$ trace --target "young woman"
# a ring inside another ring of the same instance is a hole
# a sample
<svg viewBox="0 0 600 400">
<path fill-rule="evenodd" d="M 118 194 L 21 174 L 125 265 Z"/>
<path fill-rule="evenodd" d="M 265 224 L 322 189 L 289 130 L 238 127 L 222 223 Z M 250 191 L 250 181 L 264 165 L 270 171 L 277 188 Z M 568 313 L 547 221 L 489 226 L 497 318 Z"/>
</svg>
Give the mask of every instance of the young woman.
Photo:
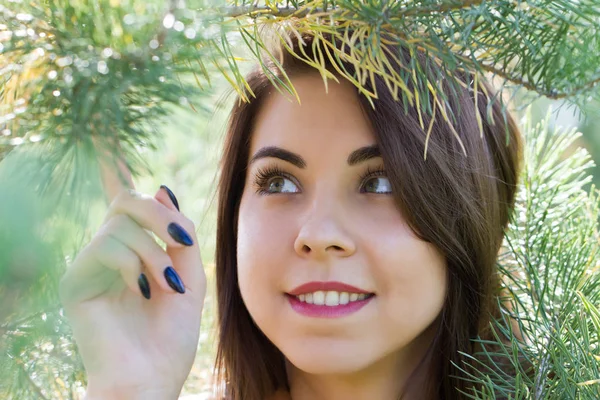
<svg viewBox="0 0 600 400">
<path fill-rule="evenodd" d="M 424 159 L 426 137 L 416 108 L 394 100 L 383 79 L 375 77 L 375 108 L 348 80 L 329 81 L 327 92 L 316 70 L 282 50 L 283 67 L 298 92 L 301 103 L 275 89 L 266 74 L 258 68 L 247 79 L 255 97 L 248 103 L 237 101 L 233 108 L 221 166 L 216 260 L 219 338 L 216 367 L 221 398 L 241 400 L 307 399 L 462 399 L 469 386 L 453 363 L 461 365 L 467 360 L 459 352 L 474 353 L 473 337 L 486 335 L 490 316 L 496 315 L 499 278 L 495 264 L 514 201 L 520 160 L 520 132 L 511 117 L 502 113 L 498 102 L 490 108 L 495 124 L 488 123 L 486 108 L 493 89 L 479 90 L 478 110 L 474 107 L 473 90 L 448 91 L 448 107 L 456 116 L 453 126 L 467 154 L 438 110 Z M 196 352 L 206 282 L 192 222 L 180 213 L 175 196 L 164 186 L 153 197 L 130 190 L 118 190 L 108 182 L 109 195 L 114 196 L 102 228 L 78 256 L 61 281 L 61 293 L 88 375 L 87 399 L 176 399 L 189 372 Z M 436 66 L 419 52 L 415 61 L 435 80 Z M 389 48 L 402 63 L 411 62 L 407 51 Z M 149 236 L 148 229 L 167 243 L 166 252 Z M 471 88 L 471 77 L 467 73 L 457 76 Z M 314 51 L 310 36 L 305 36 L 306 52 Z M 481 137 L 477 119 L 478 112 L 484 125 Z M 432 116 L 422 114 L 426 128 Z M 300 42 L 294 39 L 293 46 L 299 53 Z M 283 76 L 273 65 L 272 73 Z M 352 74 L 352 65 L 342 65 Z"/>
</svg>

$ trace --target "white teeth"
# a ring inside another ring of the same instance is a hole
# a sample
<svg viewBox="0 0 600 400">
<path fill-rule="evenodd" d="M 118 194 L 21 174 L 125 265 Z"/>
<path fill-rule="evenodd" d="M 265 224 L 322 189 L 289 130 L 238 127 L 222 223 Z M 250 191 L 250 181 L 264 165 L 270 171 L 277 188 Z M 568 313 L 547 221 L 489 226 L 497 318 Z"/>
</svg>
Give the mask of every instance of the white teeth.
<svg viewBox="0 0 600 400">
<path fill-rule="evenodd" d="M 338 292 L 328 291 L 326 294 L 325 301 L 325 305 L 330 306 L 334 306 L 339 305 L 339 296 Z"/>
<path fill-rule="evenodd" d="M 313 304 L 318 305 L 324 305 L 325 303 L 325 292 L 321 291 L 318 291 L 313 293 Z"/>
<path fill-rule="evenodd" d="M 308 293 L 305 295 L 305 299 L 306 303 L 311 304 L 313 304 L 313 295 L 312 293 Z"/>
<path fill-rule="evenodd" d="M 354 301 L 364 300 L 369 295 L 365 294 L 361 294 L 344 292 L 328 291 L 315 291 L 317 292 L 303 294 L 296 296 L 300 301 L 310 304 L 333 306 L 344 305 Z"/>
<path fill-rule="evenodd" d="M 348 303 L 350 297 L 348 292 L 341 292 L 339 298 L 339 304 L 341 304 L 343 305 Z"/>
</svg>

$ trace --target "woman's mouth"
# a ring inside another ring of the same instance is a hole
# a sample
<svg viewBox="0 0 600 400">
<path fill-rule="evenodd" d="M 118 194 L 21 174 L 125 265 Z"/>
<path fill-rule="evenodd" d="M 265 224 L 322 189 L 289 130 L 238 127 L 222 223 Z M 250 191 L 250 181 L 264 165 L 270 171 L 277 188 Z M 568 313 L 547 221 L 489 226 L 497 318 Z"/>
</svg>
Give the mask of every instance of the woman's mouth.
<svg viewBox="0 0 600 400">
<path fill-rule="evenodd" d="M 375 294 L 363 294 L 343 292 L 327 291 L 316 291 L 295 296 L 285 293 L 292 308 L 300 314 L 311 317 L 324 318 L 339 318 L 356 312 L 369 303 L 375 296 Z"/>
</svg>

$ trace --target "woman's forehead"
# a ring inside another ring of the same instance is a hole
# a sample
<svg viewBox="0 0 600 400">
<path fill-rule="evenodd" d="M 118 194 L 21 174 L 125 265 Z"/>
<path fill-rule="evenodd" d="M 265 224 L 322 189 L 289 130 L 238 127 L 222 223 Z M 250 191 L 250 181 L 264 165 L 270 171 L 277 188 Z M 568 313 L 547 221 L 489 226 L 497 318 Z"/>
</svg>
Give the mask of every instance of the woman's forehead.
<svg viewBox="0 0 600 400">
<path fill-rule="evenodd" d="M 327 92 L 320 76 L 311 73 L 291 80 L 300 98 L 300 104 L 289 94 L 282 94 L 274 90 L 264 99 L 255 121 L 251 142 L 252 154 L 262 147 L 269 146 L 291 147 L 297 150 L 304 148 L 308 150 L 316 148 L 324 150 L 345 149 L 351 151 L 357 148 L 374 144 L 375 139 L 370 122 L 362 108 L 354 87 L 348 82 L 337 83 L 329 80 Z"/>
</svg>

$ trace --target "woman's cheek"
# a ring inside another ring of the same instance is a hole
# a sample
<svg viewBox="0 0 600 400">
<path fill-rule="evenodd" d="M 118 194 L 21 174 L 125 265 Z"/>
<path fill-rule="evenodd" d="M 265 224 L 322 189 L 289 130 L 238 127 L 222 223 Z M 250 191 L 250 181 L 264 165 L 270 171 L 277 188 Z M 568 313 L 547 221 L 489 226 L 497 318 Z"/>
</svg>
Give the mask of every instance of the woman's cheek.
<svg viewBox="0 0 600 400">
<path fill-rule="evenodd" d="M 238 225 L 238 241 L 237 252 L 238 278 L 243 297 L 250 302 L 256 297 L 272 295 L 277 291 L 283 293 L 284 288 L 280 287 L 286 263 L 285 259 L 291 256 L 290 249 L 293 249 L 293 239 L 289 239 L 289 226 L 288 222 L 289 216 L 272 209 L 265 208 L 263 203 L 255 201 L 256 205 L 250 202 L 241 204 Z"/>
<path fill-rule="evenodd" d="M 380 207 L 371 209 L 370 218 L 365 218 L 360 224 L 362 228 L 361 240 L 362 250 L 367 259 L 377 287 L 381 292 L 389 294 L 404 303 L 437 293 L 442 297 L 445 290 L 446 272 L 446 266 L 445 257 L 430 243 L 424 241 L 415 234 L 389 198 L 389 202 L 382 203 Z"/>
</svg>

